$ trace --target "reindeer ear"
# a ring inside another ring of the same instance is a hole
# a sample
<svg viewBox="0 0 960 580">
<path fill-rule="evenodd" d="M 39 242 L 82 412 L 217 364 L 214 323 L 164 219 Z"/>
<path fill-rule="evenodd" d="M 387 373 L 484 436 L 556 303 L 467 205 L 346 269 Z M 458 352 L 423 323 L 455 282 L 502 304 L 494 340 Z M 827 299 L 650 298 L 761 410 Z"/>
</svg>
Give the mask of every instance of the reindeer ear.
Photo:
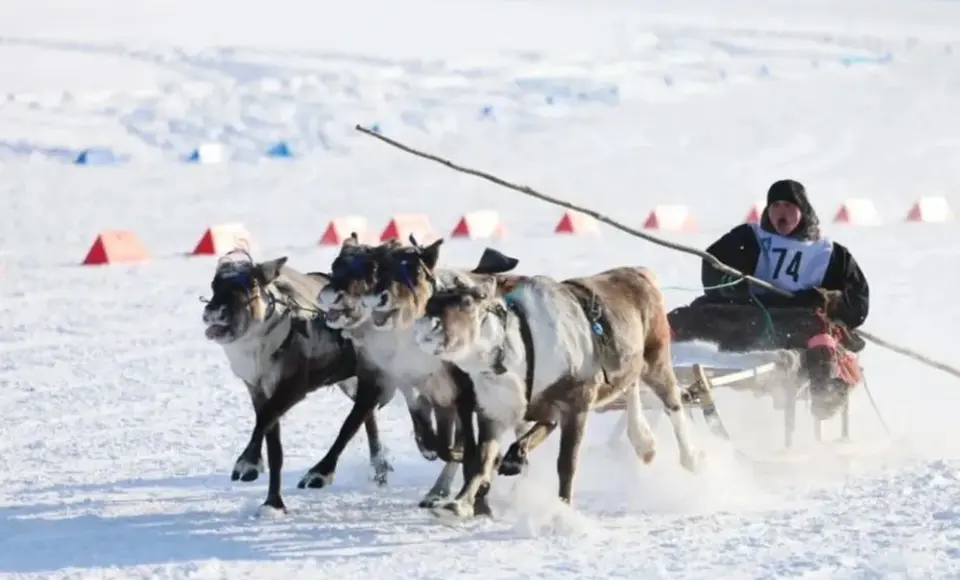
<svg viewBox="0 0 960 580">
<path fill-rule="evenodd" d="M 426 265 L 429 270 L 433 271 L 436 267 L 439 257 L 440 247 L 444 240 L 443 238 L 440 238 L 419 250 L 421 261 Z"/>
<path fill-rule="evenodd" d="M 278 278 L 281 270 L 287 261 L 289 257 L 283 256 L 272 260 L 268 260 L 257 265 L 257 269 L 259 272 L 261 277 L 266 284 L 269 284 Z"/>
<path fill-rule="evenodd" d="M 492 248 L 487 247 L 484 251 L 477 266 L 472 271 L 473 273 L 488 274 L 506 273 L 515 268 L 518 264 L 518 260 L 502 253 Z"/>
</svg>

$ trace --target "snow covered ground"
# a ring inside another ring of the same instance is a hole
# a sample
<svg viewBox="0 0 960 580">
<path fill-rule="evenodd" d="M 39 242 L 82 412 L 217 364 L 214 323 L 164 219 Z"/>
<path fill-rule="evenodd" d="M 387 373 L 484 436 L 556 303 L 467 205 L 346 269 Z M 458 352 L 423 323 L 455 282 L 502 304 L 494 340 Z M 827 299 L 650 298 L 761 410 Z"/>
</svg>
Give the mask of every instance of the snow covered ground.
<svg viewBox="0 0 960 580">
<path fill-rule="evenodd" d="M 694 207 L 701 231 L 663 236 L 701 247 L 739 221 L 775 178 L 804 180 L 825 222 L 848 197 L 873 199 L 886 225 L 866 228 L 828 224 L 827 232 L 853 249 L 872 283 L 872 313 L 866 328 L 937 358 L 960 364 L 953 341 L 960 235 L 955 225 L 900 223 L 920 195 L 941 195 L 960 208 L 960 3 L 945 0 L 479 1 L 177 0 L 5 0 L 0 6 L 0 453 L 0 576 L 12 578 L 780 578 L 943 578 L 960 576 L 960 384 L 953 378 L 871 345 L 862 356 L 870 387 L 896 439 L 888 444 L 862 388 L 855 396 L 854 449 L 843 457 L 814 455 L 808 463 L 757 468 L 695 427 L 710 463 L 697 477 L 681 471 L 666 421 L 657 430 L 662 452 L 651 466 L 640 466 L 627 449 L 605 446 L 617 415 L 594 417 L 582 458 L 575 513 L 555 501 L 554 440 L 537 453 L 529 476 L 494 484 L 498 520 L 446 528 L 415 507 L 439 468 L 419 458 L 400 398 L 383 412 L 384 434 L 396 469 L 384 490 L 370 482 L 363 434 L 352 443 L 330 489 L 297 491 L 296 480 L 325 452 L 349 406 L 340 392 L 316 393 L 284 420 L 286 518 L 255 517 L 267 483 L 231 483 L 228 475 L 253 423 L 245 390 L 229 373 L 221 352 L 203 339 L 198 296 L 206 295 L 214 260 L 183 257 L 209 224 L 242 221 L 256 237 L 259 258 L 288 255 L 295 268 L 324 269 L 334 252 L 314 245 L 330 218 L 362 213 L 380 228 L 393 213 L 424 212 L 443 233 L 467 210 L 497 208 L 511 235 L 491 244 L 520 258 L 523 269 L 567 277 L 629 262 L 655 267 L 674 307 L 696 297 L 699 262 L 611 230 L 590 241 L 551 235 L 561 210 L 405 155 L 352 130 L 358 122 L 450 158 L 608 212 L 637 226 L 656 203 L 679 203 Z M 739 444 L 757 454 L 777 452 L 780 430 L 768 402 L 719 393 L 720 410 Z M 78 266 L 98 230 L 134 229 L 154 255 L 147 265 L 88 268 Z M 220 165 L 187 165 L 179 158 L 206 140 L 227 144 L 233 159 Z M 70 165 L 78 150 L 105 146 L 129 158 L 113 168 Z M 472 264 L 486 243 L 448 240 L 441 257 L 446 263 Z M 288 140 L 300 155 L 290 160 L 264 160 L 261 153 L 276 140 Z M 801 445 L 811 446 L 809 424 L 803 422 Z"/>
</svg>

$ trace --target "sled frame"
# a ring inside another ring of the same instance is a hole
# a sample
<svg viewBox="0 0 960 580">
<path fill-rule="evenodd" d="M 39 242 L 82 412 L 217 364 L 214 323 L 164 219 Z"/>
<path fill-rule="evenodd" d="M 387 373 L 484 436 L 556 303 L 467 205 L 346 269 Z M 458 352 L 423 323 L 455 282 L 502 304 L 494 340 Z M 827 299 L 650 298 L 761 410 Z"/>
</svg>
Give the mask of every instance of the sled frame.
<svg viewBox="0 0 960 580">
<path fill-rule="evenodd" d="M 762 380 L 773 373 L 782 371 L 777 363 L 771 362 L 744 369 L 731 369 L 723 367 L 713 367 L 698 363 L 674 366 L 674 371 L 681 386 L 683 405 L 692 418 L 692 409 L 699 408 L 708 427 L 713 435 L 728 441 L 732 440 L 717 410 L 713 397 L 713 391 L 717 388 L 727 388 L 742 392 L 749 392 L 754 395 L 774 397 L 773 390 Z M 798 407 L 809 387 L 809 383 L 800 384 L 788 376 L 781 383 L 783 391 L 783 435 L 784 447 L 791 448 L 794 440 Z M 850 402 L 848 397 L 840 411 L 841 440 L 850 440 Z M 823 442 L 823 420 L 814 417 L 813 425 L 815 441 Z"/>
</svg>

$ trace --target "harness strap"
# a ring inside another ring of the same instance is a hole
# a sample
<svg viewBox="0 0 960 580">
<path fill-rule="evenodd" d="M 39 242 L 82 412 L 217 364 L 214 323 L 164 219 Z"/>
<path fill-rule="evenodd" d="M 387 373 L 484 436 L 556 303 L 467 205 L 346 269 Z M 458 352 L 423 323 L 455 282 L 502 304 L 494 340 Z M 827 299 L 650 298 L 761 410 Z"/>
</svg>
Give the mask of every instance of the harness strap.
<svg viewBox="0 0 960 580">
<path fill-rule="evenodd" d="M 525 385 L 527 403 L 532 399 L 535 374 L 535 353 L 532 334 L 528 320 L 519 304 L 508 296 L 505 299 L 507 308 L 517 317 L 520 334 L 523 345 L 526 364 Z M 504 374 L 507 370 L 504 364 L 504 349 L 502 345 L 497 350 L 493 366 L 494 371 L 498 374 Z M 495 312 L 502 322 L 506 330 L 507 314 L 506 309 L 498 308 Z"/>
<path fill-rule="evenodd" d="M 271 356 L 276 361 L 290 346 L 297 334 L 305 337 L 309 337 L 309 321 L 296 315 L 300 307 L 294 298 L 285 292 L 278 284 L 273 284 L 279 295 L 270 292 L 269 287 L 263 291 L 268 296 L 268 304 L 265 319 L 269 320 L 270 317 L 277 315 L 277 305 L 284 305 L 284 310 L 278 314 L 279 318 L 276 322 L 276 326 L 282 324 L 284 319 L 289 319 L 290 327 L 285 338 Z"/>
<path fill-rule="evenodd" d="M 602 305 L 597 295 L 588 286 L 577 280 L 566 280 L 561 283 L 571 288 L 574 296 L 590 323 L 594 341 L 600 356 L 601 361 L 600 365 L 604 380 L 609 383 L 609 377 L 606 363 L 618 360 L 617 354 L 612 344 L 612 332 L 609 322 L 604 315 Z"/>
<path fill-rule="evenodd" d="M 518 317 L 519 328 L 525 352 L 526 368 L 526 397 L 528 402 L 532 399 L 535 374 L 535 353 L 532 334 L 528 319 L 517 302 L 513 300 L 508 300 L 507 305 L 514 313 Z"/>
</svg>

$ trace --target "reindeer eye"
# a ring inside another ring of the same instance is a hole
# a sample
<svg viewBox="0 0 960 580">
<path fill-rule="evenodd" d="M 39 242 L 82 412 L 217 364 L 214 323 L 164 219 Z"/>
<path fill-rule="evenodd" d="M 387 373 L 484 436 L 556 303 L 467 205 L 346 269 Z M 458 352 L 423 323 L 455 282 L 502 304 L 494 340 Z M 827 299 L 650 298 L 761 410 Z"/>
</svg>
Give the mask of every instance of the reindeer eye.
<svg viewBox="0 0 960 580">
<path fill-rule="evenodd" d="M 473 305 L 474 301 L 473 297 L 468 294 L 461 296 L 460 302 L 461 306 L 468 307 Z"/>
</svg>

